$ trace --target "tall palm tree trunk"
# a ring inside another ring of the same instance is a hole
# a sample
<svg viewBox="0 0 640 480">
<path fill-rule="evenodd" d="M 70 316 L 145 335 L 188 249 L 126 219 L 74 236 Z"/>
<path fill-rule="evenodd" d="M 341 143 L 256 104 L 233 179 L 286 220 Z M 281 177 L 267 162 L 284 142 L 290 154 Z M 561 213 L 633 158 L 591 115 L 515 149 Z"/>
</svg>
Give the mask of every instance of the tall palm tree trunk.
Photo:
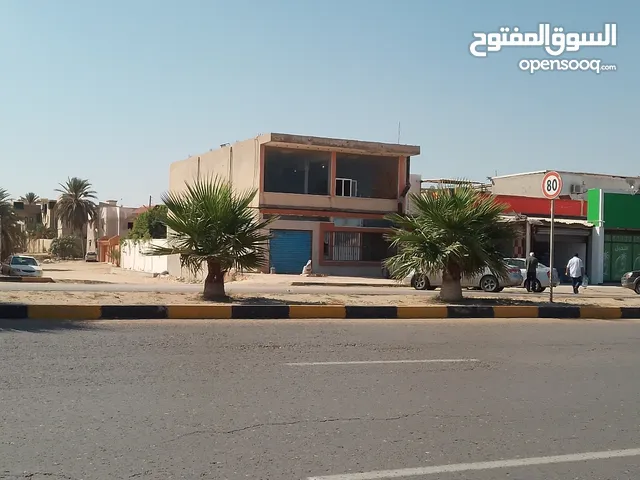
<svg viewBox="0 0 640 480">
<path fill-rule="evenodd" d="M 76 238 L 78 238 L 80 243 L 82 257 L 84 260 L 85 254 L 85 244 L 86 240 L 84 239 L 83 228 L 81 227 L 80 226 L 79 233 Z"/>
<path fill-rule="evenodd" d="M 443 273 L 443 280 L 442 285 L 440 291 L 440 300 L 448 302 L 458 302 L 463 299 L 460 275 L 458 274 L 453 274 L 450 272 L 445 270 Z"/>
<path fill-rule="evenodd" d="M 207 300 L 223 300 L 227 298 L 225 290 L 224 276 L 224 272 L 222 271 L 220 263 L 216 260 L 211 260 L 207 260 L 207 267 L 208 271 L 204 283 L 203 297 Z"/>
</svg>

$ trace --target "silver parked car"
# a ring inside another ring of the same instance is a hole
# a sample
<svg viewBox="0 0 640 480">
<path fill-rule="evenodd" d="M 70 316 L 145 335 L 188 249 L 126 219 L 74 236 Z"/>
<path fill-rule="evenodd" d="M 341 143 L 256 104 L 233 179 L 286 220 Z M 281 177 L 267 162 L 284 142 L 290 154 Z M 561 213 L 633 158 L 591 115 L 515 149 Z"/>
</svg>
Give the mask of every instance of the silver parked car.
<svg viewBox="0 0 640 480">
<path fill-rule="evenodd" d="M 2 262 L 0 273 L 11 276 L 32 277 L 42 277 L 43 273 L 42 267 L 40 266 L 35 258 L 28 256 L 16 255 L 12 255 Z"/>
<path fill-rule="evenodd" d="M 536 274 L 537 280 L 536 284 L 531 288 L 535 292 L 542 292 L 551 285 L 555 288 L 559 285 L 559 276 L 557 270 L 554 268 L 553 270 L 549 267 L 539 263 Z M 506 258 L 507 263 L 520 268 L 523 278 L 523 283 L 519 286 L 524 287 L 524 282 L 526 279 L 526 259 L 520 258 Z"/>
<path fill-rule="evenodd" d="M 486 292 L 500 292 L 506 287 L 516 287 L 524 282 L 520 269 L 514 266 L 507 267 L 507 278 L 500 279 L 487 268 L 479 275 L 471 277 L 463 277 L 461 283 L 463 288 L 479 288 Z M 441 273 L 436 274 L 422 275 L 411 273 L 401 282 L 405 285 L 409 285 L 413 287 L 417 290 L 432 290 L 442 286 L 442 277 Z"/>
</svg>

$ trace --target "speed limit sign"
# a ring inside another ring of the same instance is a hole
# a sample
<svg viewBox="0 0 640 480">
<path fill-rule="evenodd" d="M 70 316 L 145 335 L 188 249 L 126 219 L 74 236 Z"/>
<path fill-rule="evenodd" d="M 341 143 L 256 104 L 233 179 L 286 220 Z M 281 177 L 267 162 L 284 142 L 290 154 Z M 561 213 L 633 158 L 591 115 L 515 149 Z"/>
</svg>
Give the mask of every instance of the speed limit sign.
<svg viewBox="0 0 640 480">
<path fill-rule="evenodd" d="M 562 190 L 563 184 L 560 174 L 554 171 L 552 171 L 545 174 L 542 183 L 542 192 L 545 197 L 549 199 L 553 199 L 557 198 L 560 194 Z"/>
</svg>

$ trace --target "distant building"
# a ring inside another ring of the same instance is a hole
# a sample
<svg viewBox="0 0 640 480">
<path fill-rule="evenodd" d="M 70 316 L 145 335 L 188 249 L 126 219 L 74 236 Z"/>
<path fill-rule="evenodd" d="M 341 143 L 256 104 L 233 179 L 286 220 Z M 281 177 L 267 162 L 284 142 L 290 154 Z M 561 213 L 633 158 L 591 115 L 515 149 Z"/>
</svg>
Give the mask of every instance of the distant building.
<svg viewBox="0 0 640 480">
<path fill-rule="evenodd" d="M 100 261 L 104 261 L 108 252 L 101 252 L 100 245 L 101 239 L 103 244 L 108 240 L 116 237 L 120 238 L 125 236 L 132 229 L 134 220 L 138 215 L 138 208 L 134 207 L 125 207 L 117 205 L 117 201 L 113 200 L 109 200 L 105 202 L 99 202 L 98 207 L 98 215 L 87 230 L 87 242 L 86 251 L 94 251 L 98 253 Z M 112 239 L 109 245 L 118 243 Z"/>
<path fill-rule="evenodd" d="M 56 212 L 56 207 L 57 201 L 41 198 L 32 204 L 28 204 L 21 200 L 13 202 L 14 210 L 22 223 L 25 230 L 33 230 L 40 226 L 46 229 L 57 231 L 57 236 L 62 236 L 71 233 L 71 229 L 58 219 Z"/>
<path fill-rule="evenodd" d="M 591 189 L 602 189 L 611 193 L 634 193 L 640 189 L 640 177 L 634 176 L 624 176 L 590 173 L 558 171 L 563 180 L 563 188 L 560 197 L 581 200 L 586 200 L 587 191 Z M 544 198 L 541 188 L 543 176 L 551 170 L 541 170 L 532 172 L 490 177 L 492 193 L 499 195 L 512 195 Z"/>
</svg>

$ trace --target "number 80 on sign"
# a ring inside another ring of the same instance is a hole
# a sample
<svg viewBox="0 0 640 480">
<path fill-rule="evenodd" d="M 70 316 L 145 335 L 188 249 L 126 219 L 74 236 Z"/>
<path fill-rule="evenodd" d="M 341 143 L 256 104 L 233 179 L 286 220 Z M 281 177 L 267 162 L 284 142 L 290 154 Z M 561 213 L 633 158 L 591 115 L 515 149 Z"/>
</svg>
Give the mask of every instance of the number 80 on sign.
<svg viewBox="0 0 640 480">
<path fill-rule="evenodd" d="M 557 198 L 560 194 L 562 190 L 563 184 L 562 179 L 559 173 L 553 171 L 545 174 L 542 183 L 542 192 L 545 197 L 549 199 L 553 199 Z"/>
</svg>

